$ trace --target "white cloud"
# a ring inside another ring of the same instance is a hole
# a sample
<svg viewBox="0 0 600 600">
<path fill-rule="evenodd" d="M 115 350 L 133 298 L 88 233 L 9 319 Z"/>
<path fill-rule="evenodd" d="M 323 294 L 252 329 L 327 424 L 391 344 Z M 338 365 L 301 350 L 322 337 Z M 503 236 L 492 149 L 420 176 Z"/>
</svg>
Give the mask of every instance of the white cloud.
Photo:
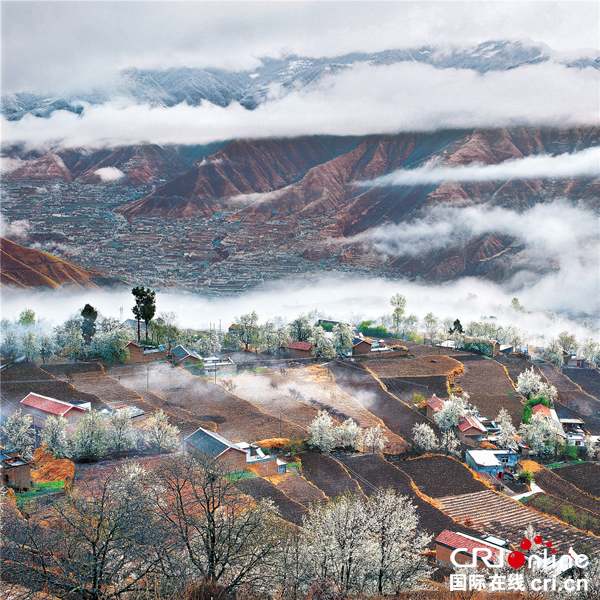
<svg viewBox="0 0 600 600">
<path fill-rule="evenodd" d="M 15 157 L 8 157 L 2 156 L 0 159 L 0 174 L 7 174 L 12 172 L 26 165 L 30 161 L 23 160 L 19 158 Z"/>
<path fill-rule="evenodd" d="M 95 174 L 104 182 L 109 182 L 116 181 L 124 177 L 126 175 L 116 167 L 102 167 L 104 168 L 96 169 Z"/>
<path fill-rule="evenodd" d="M 401 169 L 370 181 L 359 182 L 354 185 L 363 186 L 404 186 L 438 184 L 446 182 L 468 182 L 501 181 L 515 179 L 554 178 L 553 179 L 585 176 L 594 177 L 600 175 L 600 147 L 593 147 L 580 152 L 559 154 L 554 156 L 544 154 L 509 160 L 496 164 L 473 163 L 468 165 L 451 167 L 441 166 L 438 161 L 413 169 Z"/>
<path fill-rule="evenodd" d="M 25 240 L 29 237 L 29 229 L 32 227 L 28 220 L 24 219 L 10 222 L 0 213 L 0 236 L 14 240 L 18 242 L 21 242 Z"/>
<path fill-rule="evenodd" d="M 520 125 L 550 125 L 568 127 L 579 125 L 598 125 L 600 100 L 599 73 L 591 68 L 578 70 L 551 63 L 523 67 L 505 72 L 489 72 L 482 75 L 473 71 L 449 69 L 439 70 L 424 64 L 403 63 L 390 66 L 361 65 L 249 111 L 236 104 L 223 108 L 206 103 L 196 108 L 183 104 L 170 108 L 151 108 L 146 105 L 125 105 L 121 102 L 86 107 L 82 117 L 65 111 L 55 111 L 49 119 L 39 119 L 29 115 L 18 121 L 2 120 L 2 137 L 6 143 L 21 141 L 33 145 L 60 141 L 69 147 L 104 146 L 149 142 L 161 144 L 177 143 L 196 144 L 241 137 L 252 138 L 289 137 L 315 134 L 360 135 L 406 131 L 430 131 L 442 128 L 502 127 Z"/>
<path fill-rule="evenodd" d="M 541 41 L 560 51 L 571 51 L 586 47 L 598 49 L 599 11 L 597 2 L 555 1 L 472 1 L 324 2 L 77 2 L 5 2 L 2 9 L 3 88 L 5 92 L 27 89 L 50 91 L 67 87 L 78 89 L 110 79 L 116 69 L 132 66 L 152 68 L 167 68 L 176 66 L 254 69 L 259 57 L 278 57 L 285 53 L 313 57 L 334 56 L 354 52 L 372 52 L 430 44 L 465 46 L 500 39 Z"/>
<path fill-rule="evenodd" d="M 503 207 L 472 206 L 464 208 L 445 205 L 435 207 L 428 216 L 413 221 L 386 225 L 347 239 L 346 243 L 362 242 L 389 256 L 417 256 L 429 251 L 466 245 L 468 241 L 489 234 L 505 235 L 517 238 L 531 251 L 541 258 L 558 254 L 564 256 L 565 264 L 577 259 L 580 249 L 600 242 L 598 215 L 588 208 L 572 205 L 562 200 L 549 203 L 536 205 L 520 213 Z M 590 259 L 597 260 L 592 253 Z"/>
</svg>

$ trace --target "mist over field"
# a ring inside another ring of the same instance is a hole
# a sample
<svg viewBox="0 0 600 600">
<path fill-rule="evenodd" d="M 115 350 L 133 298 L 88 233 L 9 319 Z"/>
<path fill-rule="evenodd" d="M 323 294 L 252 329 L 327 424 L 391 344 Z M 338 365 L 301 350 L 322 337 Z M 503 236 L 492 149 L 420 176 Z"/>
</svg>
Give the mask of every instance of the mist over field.
<svg viewBox="0 0 600 600">
<path fill-rule="evenodd" d="M 390 301 L 392 294 L 401 293 L 407 297 L 406 313 L 416 315 L 421 319 L 430 311 L 440 318 L 458 318 L 464 323 L 494 316 L 497 324 L 515 326 L 531 335 L 530 341 L 548 339 L 567 328 L 582 338 L 589 337 L 589 331 L 578 326 L 584 320 L 595 326 L 600 325 L 600 310 L 598 304 L 598 274 L 590 273 L 591 278 L 582 278 L 580 289 L 564 288 L 557 279 L 558 274 L 543 277 L 537 283 L 519 290 L 472 278 L 467 278 L 437 286 L 426 285 L 404 280 L 392 281 L 379 278 L 368 278 L 338 274 L 328 274 L 318 279 L 311 277 L 285 279 L 268 283 L 262 287 L 236 296 L 210 298 L 187 292 L 157 292 L 157 314 L 174 311 L 178 327 L 207 328 L 211 325 L 226 331 L 235 318 L 245 313 L 256 311 L 262 323 L 275 317 L 290 321 L 300 314 L 318 311 L 320 316 L 356 323 L 366 319 L 376 321 L 392 312 Z M 132 318 L 133 297 L 128 291 L 110 292 L 106 291 L 74 292 L 57 291 L 35 292 L 7 291 L 2 296 L 2 318 L 16 319 L 24 306 L 33 309 L 38 316 L 55 325 L 63 321 L 89 303 L 106 316 L 118 317 L 123 306 L 123 319 Z M 509 305 L 516 296 L 528 313 L 516 313 Z M 582 299 L 582 293 L 586 294 L 587 302 Z"/>
</svg>

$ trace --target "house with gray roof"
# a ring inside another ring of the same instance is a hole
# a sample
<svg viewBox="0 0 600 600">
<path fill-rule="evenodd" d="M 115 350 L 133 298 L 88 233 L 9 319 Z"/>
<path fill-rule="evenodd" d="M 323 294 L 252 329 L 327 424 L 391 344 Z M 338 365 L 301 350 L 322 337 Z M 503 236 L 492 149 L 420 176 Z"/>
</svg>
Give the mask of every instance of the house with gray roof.
<svg viewBox="0 0 600 600">
<path fill-rule="evenodd" d="M 193 350 L 189 350 L 182 346 L 183 345 L 178 345 L 171 351 L 172 355 L 173 364 L 177 366 L 184 366 L 193 364 L 197 364 L 203 360 L 201 356 Z"/>
<path fill-rule="evenodd" d="M 185 449 L 189 452 L 196 452 L 211 458 L 217 462 L 234 471 L 242 471 L 246 468 L 247 452 L 217 433 L 201 428 L 185 438 Z"/>
</svg>

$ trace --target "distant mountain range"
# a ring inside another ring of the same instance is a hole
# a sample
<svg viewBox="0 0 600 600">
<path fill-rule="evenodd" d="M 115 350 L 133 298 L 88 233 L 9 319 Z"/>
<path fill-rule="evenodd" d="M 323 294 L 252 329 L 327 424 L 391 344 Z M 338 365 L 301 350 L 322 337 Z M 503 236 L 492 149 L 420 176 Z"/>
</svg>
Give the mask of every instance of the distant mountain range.
<svg viewBox="0 0 600 600">
<path fill-rule="evenodd" d="M 1 112 L 8 120 L 19 120 L 28 114 L 38 117 L 48 117 L 56 110 L 65 110 L 80 114 L 85 110 L 85 104 L 100 104 L 117 97 L 128 97 L 139 103 L 146 103 L 152 106 L 172 107 L 183 102 L 196 106 L 206 101 L 224 108 L 235 101 L 251 111 L 274 95 L 279 97 L 292 90 L 302 88 L 325 77 L 363 63 L 375 65 L 390 65 L 402 62 L 418 62 L 442 69 L 468 69 L 483 73 L 490 71 L 502 71 L 553 60 L 572 68 L 600 68 L 600 55 L 573 57 L 560 55 L 544 44 L 501 41 L 489 41 L 468 49 L 445 49 L 434 45 L 375 53 L 355 53 L 333 58 L 312 58 L 289 56 L 281 59 L 263 58 L 261 66 L 254 70 L 237 72 L 215 69 L 176 68 L 163 71 L 130 68 L 121 72 L 118 84 L 110 89 L 83 90 L 79 93 L 66 96 L 56 96 L 26 91 L 3 95 L 1 99 Z"/>
<path fill-rule="evenodd" d="M 212 255 L 198 259 L 201 264 L 214 262 L 227 268 L 244 268 L 244 259 L 251 254 L 257 266 L 272 252 L 303 262 L 302 270 L 317 263 L 344 270 L 365 269 L 396 276 L 406 275 L 437 283 L 467 276 L 478 276 L 502 283 L 524 268 L 538 272 L 546 267 L 532 264 L 521 239 L 498 233 L 487 233 L 444 249 L 425 250 L 418 256 L 385 256 L 351 237 L 390 224 L 411 223 L 446 205 L 501 207 L 516 213 L 563 197 L 595 210 L 600 210 L 600 178 L 592 176 L 484 181 L 448 182 L 438 184 L 366 186 L 354 185 L 401 169 L 416 168 L 432 161 L 439 165 L 457 166 L 475 163 L 495 165 L 510 159 L 578 152 L 600 144 L 600 129 L 591 127 L 567 130 L 520 126 L 512 129 L 466 130 L 345 137 L 321 136 L 267 140 L 240 140 L 196 147 L 143 145 L 92 151 L 88 149 L 59 149 L 38 157 L 13 148 L 15 158 L 24 161 L 20 168 L 5 176 L 5 181 L 26 186 L 60 181 L 106 186 L 106 194 L 118 193 L 124 200 L 111 210 L 126 217 L 134 232 L 138 221 L 154 221 L 156 232 L 185 218 L 205 236 L 205 242 L 189 242 L 181 252 Z M 114 182 L 102 182 L 96 171 L 110 167 L 123 175 Z M 140 183 L 153 185 L 143 198 L 132 199 L 127 189 Z M 254 267 L 261 273 L 269 273 L 267 265 Z M 551 255 L 543 260 L 551 265 Z"/>
</svg>

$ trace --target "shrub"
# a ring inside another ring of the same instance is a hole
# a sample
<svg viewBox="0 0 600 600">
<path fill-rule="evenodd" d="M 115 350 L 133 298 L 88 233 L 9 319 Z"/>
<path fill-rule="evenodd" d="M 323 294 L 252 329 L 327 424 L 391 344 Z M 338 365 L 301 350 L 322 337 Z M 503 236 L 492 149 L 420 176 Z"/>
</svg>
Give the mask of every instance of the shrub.
<svg viewBox="0 0 600 600">
<path fill-rule="evenodd" d="M 519 473 L 519 479 L 524 482 L 528 484 L 530 484 L 534 479 L 534 473 L 528 470 L 524 470 Z"/>
<path fill-rule="evenodd" d="M 572 525 L 578 523 L 578 516 L 576 512 L 573 507 L 569 505 L 564 505 L 561 512 L 563 520 Z"/>
<path fill-rule="evenodd" d="M 544 495 L 537 497 L 534 503 L 536 507 L 544 512 L 549 512 L 553 507 L 553 501 L 548 497 Z"/>
</svg>

